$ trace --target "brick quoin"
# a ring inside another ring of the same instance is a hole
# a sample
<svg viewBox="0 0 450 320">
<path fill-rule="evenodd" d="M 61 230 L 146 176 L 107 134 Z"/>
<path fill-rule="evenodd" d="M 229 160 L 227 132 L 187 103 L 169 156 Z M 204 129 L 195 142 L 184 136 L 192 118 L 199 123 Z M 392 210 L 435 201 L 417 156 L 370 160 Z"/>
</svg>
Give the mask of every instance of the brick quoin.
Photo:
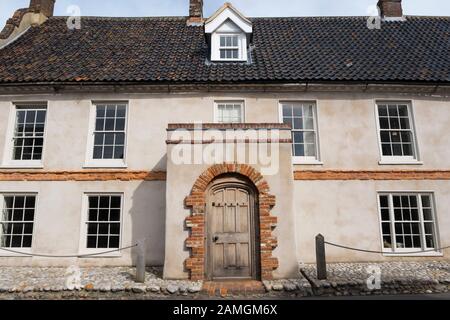
<svg viewBox="0 0 450 320">
<path fill-rule="evenodd" d="M 186 247 L 190 249 L 190 256 L 185 262 L 185 266 L 190 272 L 190 280 L 205 280 L 205 253 L 206 249 L 205 236 L 206 231 L 205 224 L 206 191 L 211 182 L 217 177 L 223 174 L 230 173 L 235 173 L 240 174 L 250 179 L 258 190 L 260 246 L 261 280 L 269 280 L 273 279 L 273 270 L 277 269 L 279 265 L 278 259 L 272 256 L 273 249 L 277 247 L 278 243 L 277 238 L 273 236 L 272 232 L 277 224 L 277 217 L 269 215 L 271 210 L 275 205 L 276 199 L 274 195 L 269 194 L 270 189 L 268 184 L 260 173 L 251 166 L 244 164 L 218 164 L 209 168 L 199 176 L 192 188 L 190 195 L 186 197 L 185 202 L 186 206 L 191 208 L 191 215 L 187 217 L 185 221 L 186 227 L 190 229 L 190 233 L 185 242 Z"/>
</svg>

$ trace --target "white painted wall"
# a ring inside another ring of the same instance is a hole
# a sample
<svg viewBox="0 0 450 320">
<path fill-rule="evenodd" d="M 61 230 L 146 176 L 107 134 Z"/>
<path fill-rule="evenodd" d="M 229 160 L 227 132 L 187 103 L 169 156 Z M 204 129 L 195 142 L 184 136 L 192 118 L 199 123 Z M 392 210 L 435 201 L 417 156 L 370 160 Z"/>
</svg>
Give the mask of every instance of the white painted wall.
<svg viewBox="0 0 450 320">
<path fill-rule="evenodd" d="M 351 247 L 375 251 L 382 251 L 381 230 L 377 199 L 378 192 L 402 192 L 406 191 L 415 192 L 433 192 L 436 203 L 436 218 L 439 230 L 438 237 L 441 247 L 450 246 L 450 181 L 295 181 L 295 198 L 294 203 L 296 222 L 298 255 L 303 263 L 315 263 L 315 236 L 321 232 L 327 241 Z M 327 262 L 343 262 L 348 261 L 365 262 L 369 261 L 416 260 L 421 257 L 386 257 L 381 254 L 363 253 L 326 246 Z M 438 260 L 444 258 L 448 260 L 450 250 L 445 250 L 443 257 L 437 256 L 427 258 Z"/>
<path fill-rule="evenodd" d="M 164 221 L 165 211 L 165 182 L 149 181 L 140 181 L 120 182 L 116 181 L 104 182 L 72 182 L 0 182 L 0 193 L 9 192 L 21 193 L 28 192 L 38 193 L 37 209 L 35 215 L 35 220 L 32 253 L 54 255 L 77 255 L 81 253 L 86 253 L 80 242 L 81 227 L 84 227 L 85 213 L 82 209 L 83 196 L 86 192 L 99 193 L 123 193 L 122 232 L 121 247 L 125 247 L 135 244 L 138 240 L 147 238 L 147 263 L 151 265 L 162 265 L 164 260 L 164 249 L 165 227 Z M 76 263 L 76 259 L 62 259 L 8 257 L 8 253 L 0 251 L 0 265 L 52 265 L 63 266 Z M 123 251 L 120 256 L 110 257 L 81 258 L 77 263 L 88 266 L 97 265 L 132 265 L 135 249 Z"/>
<path fill-rule="evenodd" d="M 168 123 L 213 122 L 214 100 L 245 100 L 245 117 L 248 122 L 279 122 L 278 102 L 285 100 L 317 100 L 320 143 L 323 165 L 315 166 L 295 166 L 295 170 L 312 169 L 337 169 L 360 170 L 433 169 L 448 170 L 450 166 L 450 98 L 413 95 L 345 93 L 311 93 L 272 93 L 256 94 L 242 93 L 224 94 L 220 93 L 196 94 L 87 94 L 0 96 L 0 160 L 4 156 L 9 114 L 12 102 L 35 101 L 48 101 L 48 115 L 44 170 L 82 170 L 84 165 L 91 103 L 96 100 L 129 101 L 128 147 L 127 159 L 128 170 L 166 170 L 166 129 Z M 376 198 L 376 191 L 397 190 L 435 191 L 441 244 L 450 243 L 450 222 L 447 210 L 450 206 L 450 185 L 448 181 L 314 181 L 295 181 L 294 186 L 294 218 L 280 223 L 291 223 L 296 226 L 296 241 L 299 259 L 306 262 L 314 261 L 313 242 L 316 233 L 323 232 L 328 239 L 350 245 L 378 250 L 381 246 Z M 165 254 L 178 255 L 184 259 L 186 255 L 174 247 L 165 252 L 166 190 L 164 182 L 8 182 L 0 181 L 0 192 L 38 191 L 40 200 L 36 222 L 35 251 L 41 253 L 78 253 L 82 197 L 83 192 L 125 192 L 123 246 L 133 240 L 150 235 L 151 243 L 148 249 L 148 263 L 163 264 Z M 378 165 L 380 158 L 374 104 L 376 99 L 410 100 L 413 104 L 420 153 L 423 164 L 406 166 Z M 0 265 L 10 264 L 17 265 L 26 264 L 47 265 L 72 263 L 67 260 L 58 260 L 18 258 L 0 258 Z M 330 248 L 329 252 L 331 261 L 353 260 L 357 261 L 384 260 L 382 256 L 348 254 Z M 132 262 L 129 253 L 124 252 L 121 258 L 84 259 L 80 262 L 90 264 L 128 265 Z M 184 195 L 194 182 L 181 180 L 178 190 Z M 273 181 L 273 193 L 282 193 L 284 187 L 282 181 Z M 274 253 L 281 259 L 291 254 L 280 247 Z M 285 217 L 285 213 L 281 209 L 277 214 L 281 222 Z M 181 225 L 172 225 L 176 229 L 183 232 Z M 180 206 L 180 214 L 186 212 Z"/>
</svg>

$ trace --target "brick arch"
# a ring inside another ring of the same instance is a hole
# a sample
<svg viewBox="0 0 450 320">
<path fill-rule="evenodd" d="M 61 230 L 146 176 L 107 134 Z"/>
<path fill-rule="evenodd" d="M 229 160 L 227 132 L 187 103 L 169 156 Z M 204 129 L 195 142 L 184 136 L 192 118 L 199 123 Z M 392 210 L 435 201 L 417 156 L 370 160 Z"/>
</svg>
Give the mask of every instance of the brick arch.
<svg viewBox="0 0 450 320">
<path fill-rule="evenodd" d="M 269 280 L 273 278 L 272 272 L 278 267 L 278 259 L 272 256 L 272 252 L 277 246 L 277 238 L 271 233 L 277 224 L 277 217 L 271 215 L 271 209 L 275 206 L 276 200 L 275 196 L 270 194 L 270 189 L 268 184 L 264 178 L 257 170 L 250 166 L 245 164 L 218 164 L 209 168 L 200 175 L 193 185 L 190 195 L 185 198 L 185 206 L 191 209 L 191 215 L 186 218 L 186 227 L 190 229 L 189 237 L 186 240 L 186 247 L 190 249 L 190 257 L 186 260 L 185 265 L 190 272 L 190 280 L 203 280 L 205 276 L 205 256 L 206 252 L 205 233 L 206 193 L 209 185 L 215 178 L 227 173 L 233 173 L 242 175 L 248 178 L 254 185 L 258 192 L 260 246 L 261 280 Z"/>
</svg>

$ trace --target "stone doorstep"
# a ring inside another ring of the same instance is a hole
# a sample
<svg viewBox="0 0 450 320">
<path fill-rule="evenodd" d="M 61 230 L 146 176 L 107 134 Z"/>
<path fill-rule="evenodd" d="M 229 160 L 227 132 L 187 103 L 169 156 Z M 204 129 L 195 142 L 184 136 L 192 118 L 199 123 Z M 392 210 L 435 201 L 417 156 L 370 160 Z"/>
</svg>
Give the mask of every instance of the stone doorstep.
<svg viewBox="0 0 450 320">
<path fill-rule="evenodd" d="M 224 298 L 230 295 L 244 296 L 249 295 L 261 294 L 265 294 L 266 290 L 262 282 L 253 280 L 238 280 L 234 281 L 208 281 L 204 282 L 201 293 L 207 295 L 211 297 L 222 297 Z"/>
</svg>

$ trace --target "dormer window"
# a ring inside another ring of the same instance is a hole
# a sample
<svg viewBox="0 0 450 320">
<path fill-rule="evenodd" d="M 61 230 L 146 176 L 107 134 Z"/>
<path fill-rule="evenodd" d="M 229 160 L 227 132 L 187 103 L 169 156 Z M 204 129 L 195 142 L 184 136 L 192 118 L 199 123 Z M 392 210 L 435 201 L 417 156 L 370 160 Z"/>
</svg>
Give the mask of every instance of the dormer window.
<svg viewBox="0 0 450 320">
<path fill-rule="evenodd" d="M 220 40 L 219 50 L 220 52 L 220 59 L 223 60 L 234 60 L 239 59 L 240 54 L 239 37 L 238 35 L 221 35 L 219 36 Z"/>
<path fill-rule="evenodd" d="M 205 22 L 205 31 L 210 44 L 211 54 L 211 61 L 216 62 L 246 62 L 248 59 L 248 46 L 250 42 L 252 31 L 252 26 L 251 22 L 235 9 L 231 4 L 227 3 Z"/>
</svg>

